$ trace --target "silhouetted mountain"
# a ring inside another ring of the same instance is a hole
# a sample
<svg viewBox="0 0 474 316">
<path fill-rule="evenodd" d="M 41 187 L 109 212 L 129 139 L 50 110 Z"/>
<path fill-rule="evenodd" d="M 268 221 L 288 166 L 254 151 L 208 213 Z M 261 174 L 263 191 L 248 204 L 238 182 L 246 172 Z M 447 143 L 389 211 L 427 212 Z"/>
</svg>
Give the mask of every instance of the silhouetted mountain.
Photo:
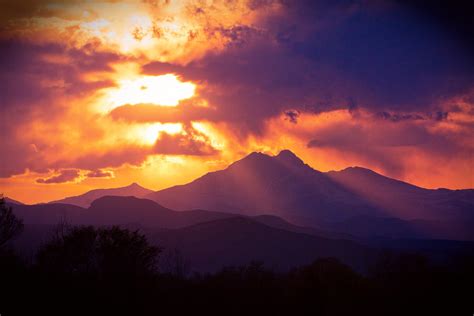
<svg viewBox="0 0 474 316">
<path fill-rule="evenodd" d="M 196 224 L 213 220 L 239 216 L 235 214 L 202 210 L 175 211 L 165 208 L 153 201 L 131 197 L 106 196 L 93 201 L 91 206 L 87 209 L 74 205 L 58 203 L 54 204 L 14 205 L 14 214 L 23 220 L 27 227 L 38 226 L 50 228 L 62 222 L 72 225 L 119 225 L 147 230 L 166 229 L 172 229 Z M 250 218 L 264 225 L 289 231 L 330 238 L 351 238 L 351 236 L 333 233 L 309 227 L 296 226 L 276 216 L 270 215 L 261 215 Z M 40 228 L 34 227 L 35 231 Z"/>
<path fill-rule="evenodd" d="M 23 205 L 13 205 L 13 213 L 23 221 L 25 225 L 56 225 L 61 222 L 67 221 L 69 223 L 74 224 L 82 222 L 81 216 L 86 213 L 86 209 L 75 205 L 57 203 L 53 204 L 45 204 Z"/>
<path fill-rule="evenodd" d="M 344 232 L 353 236 L 358 236 L 364 239 L 385 238 L 397 239 L 404 238 L 462 240 L 474 240 L 474 220 L 402 220 L 398 218 L 388 217 L 375 217 L 359 216 L 340 222 L 328 223 L 325 228 L 332 231 Z"/>
<path fill-rule="evenodd" d="M 339 171 L 333 171 L 326 173 L 329 177 L 349 190 L 362 197 L 371 204 L 383 210 L 389 216 L 410 220 L 422 219 L 429 220 L 451 220 L 456 219 L 461 220 L 470 219 L 474 219 L 474 190 L 470 189 L 462 190 L 455 190 L 441 189 L 433 190 L 421 188 L 408 183 L 386 177 L 368 169 L 357 167 L 352 167 Z"/>
<path fill-rule="evenodd" d="M 229 217 L 236 215 L 200 210 L 178 212 L 165 208 L 150 200 L 131 197 L 106 196 L 95 200 L 88 209 L 68 204 L 59 204 L 12 205 L 14 214 L 23 220 L 25 225 L 24 230 L 13 242 L 18 251 L 23 254 L 29 256 L 33 255 L 40 246 L 50 239 L 58 224 L 63 223 L 70 225 L 87 225 L 104 226 L 119 225 L 123 227 L 136 229 L 140 228 L 145 233 L 154 232 L 165 229 L 179 228 L 207 221 Z"/>
<path fill-rule="evenodd" d="M 97 189 L 89 191 L 81 195 L 70 197 L 55 201 L 51 201 L 50 203 L 59 203 L 70 204 L 80 206 L 86 208 L 90 206 L 93 201 L 104 196 L 133 196 L 138 198 L 143 197 L 148 194 L 152 193 L 153 191 L 145 188 L 136 183 L 133 183 L 125 187 L 114 188 L 104 189 Z"/>
<path fill-rule="evenodd" d="M 150 237 L 152 242 L 171 249 L 175 248 L 179 250 L 185 260 L 188 260 L 192 269 L 199 272 L 211 272 L 219 270 L 224 266 L 246 264 L 252 261 L 262 261 L 269 267 L 279 270 L 287 270 L 301 264 L 309 263 L 320 257 L 335 257 L 360 270 L 366 267 L 374 253 L 370 250 L 353 242 L 345 240 L 334 240 L 278 229 L 259 223 L 252 219 L 244 217 L 232 217 L 228 218 L 212 221 L 174 230 L 159 232 Z"/>
<path fill-rule="evenodd" d="M 345 240 L 332 240 L 321 237 L 324 233 L 315 229 L 296 226 L 274 216 L 263 215 L 252 218 L 233 214 L 200 210 L 176 211 L 165 208 L 153 201 L 131 197 L 106 196 L 93 201 L 90 207 L 86 209 L 73 205 L 60 204 L 14 205 L 14 213 L 25 222 L 25 231 L 14 242 L 20 253 L 31 255 L 52 236 L 56 223 L 64 222 L 73 225 L 90 225 L 103 226 L 118 225 L 128 227 L 141 228 L 157 246 L 173 249 L 178 248 L 186 257 L 191 259 L 192 267 L 200 271 L 213 271 L 219 269 L 224 265 L 234 265 L 249 262 L 253 260 L 263 260 L 270 265 L 283 269 L 288 269 L 303 263 L 309 263 L 318 257 L 335 256 L 360 268 L 364 266 L 362 260 L 366 251 L 363 247 Z"/>
<path fill-rule="evenodd" d="M 66 204 L 13 205 L 14 214 L 25 221 L 25 230 L 12 242 L 19 252 L 27 256 L 33 255 L 37 249 L 51 238 L 57 224 L 62 222 L 72 225 L 87 225 L 106 226 L 117 225 L 134 229 L 139 228 L 150 237 L 157 246 L 173 249 L 178 248 L 191 262 L 193 267 L 199 271 L 213 271 L 225 265 L 236 265 L 246 263 L 252 260 L 263 260 L 268 265 L 283 269 L 309 262 L 318 257 L 334 256 L 359 269 L 365 266 L 368 250 L 358 244 L 377 247 L 387 245 L 395 249 L 412 246 L 412 242 L 391 243 L 377 234 L 370 235 L 378 229 L 383 232 L 386 228 L 382 224 L 374 225 L 356 223 L 348 228 L 333 227 L 337 230 L 346 230 L 358 233 L 357 228 L 363 227 L 362 236 L 368 235 L 372 238 L 366 240 L 347 235 L 309 227 L 296 226 L 278 217 L 271 215 L 263 215 L 248 217 L 233 214 L 200 210 L 182 211 L 178 212 L 165 208 L 153 201 L 131 197 L 106 196 L 96 200 L 88 209 Z M 437 242 L 422 243 L 422 247 L 430 246 L 439 253 L 446 253 L 445 248 L 439 247 Z M 472 249 L 472 245 L 450 244 L 453 249 Z"/>
<path fill-rule="evenodd" d="M 22 205 L 25 204 L 21 202 L 10 198 L 8 197 L 4 197 L 6 203 L 13 204 Z"/>
<path fill-rule="evenodd" d="M 72 225 L 135 225 L 143 227 L 148 227 L 168 229 L 182 227 L 206 221 L 218 219 L 233 216 L 232 214 L 223 213 L 200 210 L 196 210 L 181 212 L 174 211 L 164 207 L 151 200 L 141 199 L 134 197 L 104 196 L 92 202 L 91 206 L 87 209 L 82 208 L 74 205 L 56 203 L 52 204 L 20 205 L 14 207 L 14 214 L 23 219 L 25 224 L 50 225 L 54 225 L 60 222 L 66 222 Z"/>
<path fill-rule="evenodd" d="M 324 174 L 311 168 L 289 151 L 283 151 L 278 155 L 273 157 L 259 153 L 252 153 L 243 159 L 232 164 L 224 170 L 210 173 L 188 184 L 170 188 L 147 195 L 147 197 L 171 208 L 181 210 L 198 208 L 251 215 L 264 214 L 272 214 L 280 216 L 302 225 L 314 225 L 321 221 L 345 219 L 355 215 L 370 214 L 375 211 L 370 205 L 356 195 L 345 189 Z"/>
<path fill-rule="evenodd" d="M 253 220 L 267 226 L 292 232 L 301 233 L 325 238 L 338 239 L 354 240 L 359 241 L 359 239 L 352 235 L 339 233 L 307 226 L 301 226 L 295 225 L 287 221 L 280 217 L 272 215 L 259 215 L 250 217 Z"/>
<path fill-rule="evenodd" d="M 299 225 L 317 227 L 322 230 L 353 234 L 354 232 L 363 233 L 367 222 L 375 227 L 383 221 L 386 231 L 377 230 L 387 237 L 407 237 L 442 238 L 446 236 L 465 238 L 467 231 L 446 233 L 450 228 L 442 223 L 459 224 L 463 221 L 474 219 L 474 190 L 448 190 L 444 189 L 432 190 L 420 188 L 407 183 L 389 178 L 364 168 L 349 168 L 342 171 L 323 173 L 313 169 L 287 149 L 276 156 L 270 156 L 260 153 L 253 153 L 234 163 L 224 170 L 209 173 L 188 184 L 173 187 L 147 195 L 147 197 L 173 209 L 183 210 L 196 208 L 250 215 L 271 214 L 279 216 Z M 423 225 L 413 225 L 415 220 L 423 222 Z M 429 230 L 436 227 L 434 232 Z"/>
<path fill-rule="evenodd" d="M 297 226 L 279 217 L 270 215 L 259 215 L 250 218 L 256 221 L 271 227 L 285 230 L 293 232 L 302 233 L 326 238 L 351 240 L 362 244 L 371 245 L 383 244 L 382 240 L 418 239 L 421 240 L 431 239 L 435 240 L 474 240 L 474 221 L 446 221 L 424 220 L 415 220 L 407 221 L 396 218 L 382 217 L 354 217 L 342 222 L 327 223 L 325 228 L 315 228 L 307 226 Z"/>
<path fill-rule="evenodd" d="M 150 200 L 131 197 L 106 196 L 94 201 L 88 211 L 89 217 L 87 222 L 97 225 L 118 225 L 131 224 L 135 223 L 145 227 L 157 227 L 169 229 L 183 227 L 207 221 L 229 217 L 229 214 L 202 210 L 192 210 L 179 212 L 163 207 L 155 202 Z"/>
</svg>

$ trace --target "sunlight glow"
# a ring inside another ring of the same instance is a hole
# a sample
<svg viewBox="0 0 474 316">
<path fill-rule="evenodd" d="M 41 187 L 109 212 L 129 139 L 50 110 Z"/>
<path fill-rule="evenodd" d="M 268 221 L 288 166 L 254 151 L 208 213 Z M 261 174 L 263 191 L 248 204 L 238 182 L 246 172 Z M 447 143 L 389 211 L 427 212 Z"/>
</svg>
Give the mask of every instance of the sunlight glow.
<svg viewBox="0 0 474 316">
<path fill-rule="evenodd" d="M 157 76 L 141 76 L 130 79 L 123 79 L 118 82 L 118 87 L 110 90 L 107 97 L 111 109 L 126 104 L 134 105 L 139 104 L 153 104 L 163 106 L 177 106 L 181 100 L 188 99 L 194 95 L 196 86 L 190 82 L 181 82 L 176 75 L 172 74 Z"/>
<path fill-rule="evenodd" d="M 176 134 L 182 131 L 182 123 L 164 123 L 166 124 L 158 123 L 153 123 L 151 124 L 140 124 L 135 126 L 131 128 L 129 132 L 129 136 L 132 140 L 145 145 L 153 145 L 159 137 L 160 133 L 164 132 L 168 134 Z"/>
</svg>

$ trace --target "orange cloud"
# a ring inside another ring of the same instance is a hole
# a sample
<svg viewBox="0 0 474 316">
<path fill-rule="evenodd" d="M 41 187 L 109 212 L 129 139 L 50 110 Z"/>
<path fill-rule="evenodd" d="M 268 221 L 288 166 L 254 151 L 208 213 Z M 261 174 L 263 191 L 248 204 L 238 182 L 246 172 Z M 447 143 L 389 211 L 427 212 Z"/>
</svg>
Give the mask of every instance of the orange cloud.
<svg viewBox="0 0 474 316">
<path fill-rule="evenodd" d="M 46 184 L 62 183 L 67 182 L 73 182 L 77 180 L 80 176 L 80 171 L 76 169 L 68 169 L 64 170 L 61 170 L 58 174 L 45 179 L 39 177 L 36 181 L 37 183 Z"/>
<path fill-rule="evenodd" d="M 474 187 L 473 171 L 472 154 L 474 150 L 474 143 L 470 136 L 474 131 L 474 125 L 460 129 L 454 127 L 463 126 L 462 122 L 448 116 L 442 120 L 422 113 L 398 114 L 409 119 L 404 120 L 388 120 L 370 112 L 359 111 L 356 115 L 345 109 L 317 114 L 300 114 L 297 125 L 285 119 L 285 114 L 269 121 L 263 142 L 274 148 L 290 147 L 314 167 L 323 171 L 345 168 L 351 166 L 360 166 L 370 168 L 383 174 L 425 187 L 432 188 L 444 187 L 457 188 Z"/>
<path fill-rule="evenodd" d="M 148 58 L 163 61 L 178 61 L 183 63 L 199 58 L 212 51 L 225 49 L 229 45 L 237 44 L 246 38 L 244 32 L 260 32 L 256 25 L 262 17 L 277 14 L 281 9 L 281 5 L 276 1 L 256 5 L 255 1 L 247 0 L 215 2 L 210 3 L 191 1 L 144 1 L 125 0 L 121 1 L 90 2 L 72 1 L 65 3 L 50 3 L 50 1 L 28 1 L 28 4 L 6 4 L 2 11 L 3 22 L 1 36 L 18 35 L 38 42 L 47 42 L 51 41 L 65 42 L 72 47 L 82 47 L 90 43 L 100 44 L 97 48 L 104 50 L 113 50 L 125 55 L 137 56 L 144 55 Z"/>
<path fill-rule="evenodd" d="M 173 122 L 188 122 L 208 119 L 213 116 L 214 109 L 200 106 L 196 106 L 192 104 L 184 105 L 184 104 L 177 107 L 169 107 L 146 104 L 130 105 L 127 104 L 114 109 L 108 114 L 115 120 L 119 120 L 131 122 L 145 123 L 150 122 L 160 122 L 164 123 Z"/>
<path fill-rule="evenodd" d="M 98 169 L 88 172 L 86 175 L 86 177 L 93 178 L 113 178 L 114 176 L 114 175 L 113 171 L 111 171 Z"/>
</svg>

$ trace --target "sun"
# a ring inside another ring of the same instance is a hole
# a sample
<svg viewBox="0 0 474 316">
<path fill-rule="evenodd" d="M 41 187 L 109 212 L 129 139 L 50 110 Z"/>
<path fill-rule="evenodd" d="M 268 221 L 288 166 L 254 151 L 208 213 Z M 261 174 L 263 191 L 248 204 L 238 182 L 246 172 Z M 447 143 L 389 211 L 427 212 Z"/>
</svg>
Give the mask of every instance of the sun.
<svg viewBox="0 0 474 316">
<path fill-rule="evenodd" d="M 191 82 L 182 82 L 175 74 L 167 74 L 158 76 L 151 76 L 145 75 L 122 79 L 117 82 L 118 86 L 109 90 L 107 98 L 109 105 L 109 109 L 113 109 L 122 105 L 151 104 L 162 106 L 177 106 L 181 100 L 191 98 L 195 93 L 196 86 Z"/>
</svg>

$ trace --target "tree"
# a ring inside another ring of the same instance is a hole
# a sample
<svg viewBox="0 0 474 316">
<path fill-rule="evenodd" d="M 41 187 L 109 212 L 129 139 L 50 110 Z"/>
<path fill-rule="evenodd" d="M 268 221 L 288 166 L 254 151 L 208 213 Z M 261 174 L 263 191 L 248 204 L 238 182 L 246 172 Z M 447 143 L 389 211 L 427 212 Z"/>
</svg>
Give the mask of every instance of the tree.
<svg viewBox="0 0 474 316">
<path fill-rule="evenodd" d="M 0 196 L 0 247 L 2 247 L 9 241 L 17 235 L 23 230 L 23 221 L 17 218 L 13 213 L 12 207 L 7 205 L 5 200 L 3 196 Z"/>
<path fill-rule="evenodd" d="M 149 244 L 145 236 L 136 231 L 131 231 L 114 226 L 112 227 L 96 228 L 92 226 L 63 228 L 60 234 L 56 233 L 52 240 L 41 248 L 37 255 L 37 261 L 40 268 L 56 273 L 89 273 L 104 277 L 112 277 L 120 274 L 132 277 L 147 275 L 155 272 L 160 249 Z"/>
</svg>

